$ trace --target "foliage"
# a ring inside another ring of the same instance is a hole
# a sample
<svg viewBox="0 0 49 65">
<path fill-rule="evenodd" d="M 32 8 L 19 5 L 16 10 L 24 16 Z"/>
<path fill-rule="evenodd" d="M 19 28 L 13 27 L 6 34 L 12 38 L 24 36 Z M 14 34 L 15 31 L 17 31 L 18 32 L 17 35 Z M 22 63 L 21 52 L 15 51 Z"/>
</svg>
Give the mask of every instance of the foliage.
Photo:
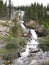
<svg viewBox="0 0 49 65">
<path fill-rule="evenodd" d="M 9 31 L 9 35 L 13 37 L 17 37 L 21 36 L 22 32 L 22 30 L 20 25 L 21 24 L 17 22 L 19 22 L 18 19 L 18 13 L 16 13 L 16 15 L 13 21 L 13 27 L 12 25 Z"/>
<path fill-rule="evenodd" d="M 49 65 L 49 62 L 45 62 L 47 63 L 43 63 L 42 65 Z"/>
<path fill-rule="evenodd" d="M 3 0 L 0 0 L 0 18 L 5 17 L 7 17 L 7 9 L 6 4 L 3 3 Z"/>
<path fill-rule="evenodd" d="M 11 0 L 9 0 L 9 7 L 8 5 L 9 11 L 9 21 L 11 17 L 11 8 L 12 8 L 11 4 Z"/>
<path fill-rule="evenodd" d="M 49 32 L 47 33 L 49 26 L 49 15 L 47 13 L 47 9 L 48 7 L 49 9 L 49 4 L 46 9 L 46 7 L 44 7 L 42 3 L 41 5 L 38 3 L 33 3 L 35 4 L 31 4 L 30 6 L 25 6 L 17 7 L 16 11 L 17 10 L 23 10 L 25 13 L 23 19 L 25 22 L 29 22 L 29 20 L 35 20 L 38 24 L 42 25 L 41 24 L 45 26 L 46 32 L 47 35 Z M 30 27 L 31 27 L 31 26 L 30 25 Z"/>
<path fill-rule="evenodd" d="M 47 6 L 47 10 L 49 11 L 49 3 Z"/>
<path fill-rule="evenodd" d="M 43 51 L 49 51 L 49 36 L 45 36 L 47 37 L 44 37 L 40 39 L 39 40 L 40 43 L 39 46 Z"/>
<path fill-rule="evenodd" d="M 3 58 L 4 60 L 11 61 L 15 58 L 16 58 L 16 51 L 12 50 L 8 50 L 7 52 L 7 49 L 4 53 Z"/>
<path fill-rule="evenodd" d="M 25 11 L 25 14 L 24 14 L 24 19 L 26 22 L 31 19 L 31 20 L 34 20 L 37 21 L 38 23 L 40 23 L 40 24 L 43 23 L 44 20 L 46 18 L 47 15 L 46 11 L 47 12 L 47 10 L 46 7 L 43 6 L 43 4 L 40 5 L 40 4 L 37 3 L 38 4 L 35 3 L 30 5 L 30 6 L 26 6 L 26 7 L 25 6 L 17 7 L 17 9 L 19 9 Z M 45 18 L 44 17 L 45 17 Z M 44 19 L 43 19 L 44 18 Z"/>
<path fill-rule="evenodd" d="M 17 38 L 8 38 L 6 39 L 7 43 L 6 47 L 4 48 L 8 50 L 14 49 L 15 50 L 21 49 L 21 47 L 24 47 L 25 43 L 26 45 L 27 40 L 23 38 L 19 37 Z"/>
<path fill-rule="evenodd" d="M 6 45 L 5 49 L 9 50 L 13 49 L 17 49 L 17 45 L 14 43 L 10 43 Z"/>
<path fill-rule="evenodd" d="M 1 23 L 1 24 L 3 27 L 8 26 L 7 23 Z"/>
<path fill-rule="evenodd" d="M 0 49 L 0 54 L 2 54 L 7 50 L 4 49 Z"/>
<path fill-rule="evenodd" d="M 21 34 L 21 28 L 17 23 L 16 26 L 14 26 L 11 28 L 9 32 L 10 36 L 17 37 Z"/>
<path fill-rule="evenodd" d="M 27 42 L 26 39 L 19 37 L 21 38 L 8 38 L 10 37 L 6 38 L 6 43 L 7 43 L 5 47 L 5 51 L 3 50 L 4 51 L 3 54 L 4 54 L 3 57 L 4 60 L 8 60 L 12 61 L 14 59 L 18 57 L 17 51 L 18 52 L 23 49 L 21 48 L 24 48 L 24 46 L 26 43 Z"/>
</svg>

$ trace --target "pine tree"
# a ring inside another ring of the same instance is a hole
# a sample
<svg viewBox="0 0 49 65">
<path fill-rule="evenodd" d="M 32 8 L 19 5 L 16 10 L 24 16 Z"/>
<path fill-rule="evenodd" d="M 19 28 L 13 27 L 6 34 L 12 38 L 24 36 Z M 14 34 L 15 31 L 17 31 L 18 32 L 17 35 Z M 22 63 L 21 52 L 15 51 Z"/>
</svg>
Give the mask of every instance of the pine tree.
<svg viewBox="0 0 49 65">
<path fill-rule="evenodd" d="M 11 0 L 9 0 L 9 21 L 11 17 Z"/>
</svg>

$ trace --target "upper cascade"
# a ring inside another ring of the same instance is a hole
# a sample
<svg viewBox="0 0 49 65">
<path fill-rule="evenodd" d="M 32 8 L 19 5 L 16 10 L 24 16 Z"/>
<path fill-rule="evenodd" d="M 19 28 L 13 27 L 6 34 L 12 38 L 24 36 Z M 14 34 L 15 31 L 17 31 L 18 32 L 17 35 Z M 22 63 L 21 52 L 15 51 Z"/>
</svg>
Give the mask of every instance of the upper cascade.
<svg viewBox="0 0 49 65">
<path fill-rule="evenodd" d="M 37 40 L 37 35 L 34 29 L 30 29 L 31 35 L 32 35 L 31 38 Z"/>
<path fill-rule="evenodd" d="M 20 20 L 20 24 L 23 30 L 26 32 L 26 28 L 24 24 L 23 25 L 24 21 Z"/>
</svg>

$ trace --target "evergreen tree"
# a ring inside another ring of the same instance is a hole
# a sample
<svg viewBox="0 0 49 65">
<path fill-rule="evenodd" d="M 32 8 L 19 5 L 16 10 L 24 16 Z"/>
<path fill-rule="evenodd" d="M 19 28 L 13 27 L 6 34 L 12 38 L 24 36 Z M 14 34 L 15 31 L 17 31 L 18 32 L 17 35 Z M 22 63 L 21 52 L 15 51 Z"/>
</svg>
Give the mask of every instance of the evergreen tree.
<svg viewBox="0 0 49 65">
<path fill-rule="evenodd" d="M 4 12 L 3 7 L 3 2 L 4 1 L 0 0 L 0 19 L 3 15 L 3 10 Z"/>
<path fill-rule="evenodd" d="M 9 0 L 9 20 L 11 17 L 11 0 Z"/>
<path fill-rule="evenodd" d="M 47 6 L 47 10 L 49 11 L 49 3 Z"/>
</svg>

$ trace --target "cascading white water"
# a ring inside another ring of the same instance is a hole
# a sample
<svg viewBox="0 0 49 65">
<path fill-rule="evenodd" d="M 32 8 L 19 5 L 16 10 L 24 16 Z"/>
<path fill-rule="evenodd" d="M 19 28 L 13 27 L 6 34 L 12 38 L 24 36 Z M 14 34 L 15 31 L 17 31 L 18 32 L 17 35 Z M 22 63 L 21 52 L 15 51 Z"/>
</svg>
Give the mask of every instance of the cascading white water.
<svg viewBox="0 0 49 65">
<path fill-rule="evenodd" d="M 29 56 L 30 52 L 30 49 L 32 49 L 32 51 L 38 50 L 37 49 L 37 47 L 39 43 L 35 40 L 37 40 L 37 35 L 34 29 L 30 29 L 31 34 L 31 38 L 30 41 L 27 42 L 27 44 L 25 52 L 23 52 L 21 53 L 21 57 L 25 57 Z M 24 21 L 21 21 L 21 26 L 23 30 L 27 32 L 28 30 L 25 29 L 27 28 L 23 25 Z"/>
<path fill-rule="evenodd" d="M 37 40 L 37 35 L 34 29 L 30 29 L 31 35 L 32 35 L 31 38 L 35 40 Z"/>
<path fill-rule="evenodd" d="M 24 31 L 26 32 L 26 27 L 22 24 L 25 22 L 21 20 L 20 23 L 21 26 Z"/>
<path fill-rule="evenodd" d="M 21 57 L 25 57 L 29 56 L 30 52 L 29 54 L 29 48 L 26 48 L 25 52 L 23 52 L 21 53 Z"/>
</svg>

